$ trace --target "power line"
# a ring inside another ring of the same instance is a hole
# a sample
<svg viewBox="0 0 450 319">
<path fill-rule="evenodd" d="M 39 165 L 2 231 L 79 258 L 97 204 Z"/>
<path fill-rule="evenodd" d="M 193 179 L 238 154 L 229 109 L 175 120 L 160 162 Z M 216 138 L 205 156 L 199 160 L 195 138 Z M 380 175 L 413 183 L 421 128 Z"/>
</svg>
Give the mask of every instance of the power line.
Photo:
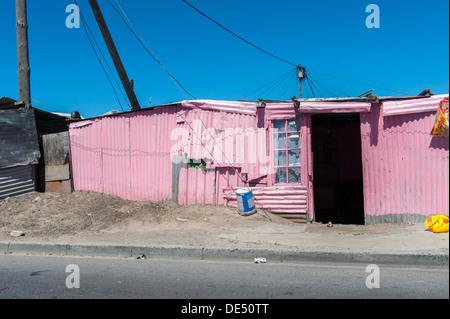
<svg viewBox="0 0 450 319">
<path fill-rule="evenodd" d="M 271 88 L 270 84 L 271 85 L 274 85 L 279 81 L 292 74 L 295 73 L 296 69 L 297 68 L 289 70 L 287 73 L 286 73 L 265 84 L 262 86 L 247 93 L 243 94 L 236 99 L 237 100 L 239 100 L 243 98 L 244 97 L 249 96 L 258 92 L 267 87 Z M 263 97 L 265 93 L 266 94 L 267 91 L 264 91 L 262 95 Z"/>
<path fill-rule="evenodd" d="M 356 84 L 363 86 L 381 89 L 382 90 L 391 92 L 396 93 L 403 94 L 412 95 L 414 94 L 398 91 L 392 90 L 376 86 L 369 84 L 356 81 L 347 79 L 333 75 L 328 74 L 321 72 L 309 69 L 307 70 L 310 72 L 317 73 L 326 76 L 340 80 Z"/>
<path fill-rule="evenodd" d="M 321 94 L 319 95 L 325 98 L 324 94 L 322 92 L 316 84 L 311 77 L 307 77 L 309 78 L 307 79 L 310 86 L 314 87 L 314 88 L 318 94 Z"/>
<path fill-rule="evenodd" d="M 329 96 L 337 97 L 339 96 L 328 88 L 328 87 L 314 79 L 310 76 L 309 78 L 316 89 L 322 96 L 323 97 L 327 97 L 322 94 L 322 90 L 321 92 L 318 87 L 319 85 L 325 93 L 326 92 Z M 345 95 L 343 96 L 347 96 L 349 95 Z"/>
<path fill-rule="evenodd" d="M 91 35 L 91 36 L 101 55 L 102 56 L 105 63 L 111 74 L 125 101 L 127 101 L 127 98 L 125 94 L 114 73 L 100 47 L 100 46 L 95 38 L 93 33 L 90 28 L 88 23 L 85 21 L 87 29 Z M 126 102 L 128 105 L 129 106 L 128 102 Z M 81 12 L 80 10 L 80 14 L 81 16 Z"/>
<path fill-rule="evenodd" d="M 308 76 L 305 78 L 307 82 L 313 96 L 314 97 L 316 97 L 309 78 Z"/>
<path fill-rule="evenodd" d="M 287 61 L 267 51 L 245 39 L 229 29 L 206 14 L 196 7 L 185 0 L 181 0 L 186 4 L 203 16 L 217 25 L 234 36 L 238 38 L 248 44 L 264 53 L 290 65 L 298 67 L 297 64 Z M 308 69 L 310 71 L 330 77 L 356 84 L 368 87 L 378 88 L 379 89 L 396 93 L 410 95 L 410 93 L 407 93 L 388 89 L 368 84 L 352 80 L 350 80 L 340 77 Z M 314 95 L 311 85 L 309 81 L 307 81 L 310 86 L 311 91 Z"/>
<path fill-rule="evenodd" d="M 124 11 L 120 5 L 117 0 L 115 1 L 120 10 L 123 14 L 123 16 L 115 6 L 108 0 L 107 1 L 109 4 L 116 12 L 120 17 L 127 27 L 145 50 L 164 70 L 173 81 L 178 88 L 184 96 L 187 101 L 188 98 L 184 95 L 183 91 L 194 99 L 197 99 L 193 95 L 189 93 L 179 81 L 166 69 L 162 63 L 156 56 L 149 46 L 145 41 L 139 34 Z"/>
<path fill-rule="evenodd" d="M 89 32 L 91 32 L 89 27 L 87 25 L 87 21 L 86 21 L 76 0 L 74 0 L 74 2 L 80 9 L 80 15 L 83 26 L 87 37 L 96 57 L 100 64 L 111 86 L 113 90 L 120 107 L 122 111 L 124 111 L 121 103 L 117 93 L 111 80 L 99 56 L 95 48 L 89 35 L 88 30 L 89 28 Z M 96 40 L 95 39 L 92 34 L 93 39 Z"/>
<path fill-rule="evenodd" d="M 151 51 L 151 50 L 142 38 L 137 32 L 134 28 L 130 21 L 123 10 L 120 6 L 117 0 L 115 1 L 127 19 L 131 26 L 131 28 L 128 24 L 117 9 L 115 8 L 109 0 L 107 1 L 115 10 L 120 16 L 124 22 L 138 40 L 139 42 L 147 51 L 161 66 L 173 80 L 179 83 L 167 70 Z M 214 137 L 209 131 L 205 123 L 193 108 L 193 113 L 197 116 L 202 124 L 206 129 L 207 132 L 209 132 L 215 143 L 225 157 L 225 160 L 227 160 L 226 156 L 224 152 Z M 192 127 L 187 119 L 180 112 L 180 115 L 185 121 L 199 140 L 202 145 L 202 139 L 197 135 L 195 131 Z M 234 170 L 236 174 L 241 180 L 244 184 L 245 181 L 233 166 L 231 166 Z M 184 94 L 180 87 L 177 85 L 178 88 L 183 95 Z M 205 147 L 212 157 L 215 160 L 213 155 L 209 151 L 206 147 Z M 195 99 L 190 93 L 186 91 L 186 92 Z M 141 40 L 144 42 L 142 44 Z M 184 97 L 188 100 L 186 96 Z M 180 85 L 182 88 L 181 84 Z"/>
<path fill-rule="evenodd" d="M 297 83 L 296 78 L 296 72 L 294 73 L 292 73 L 289 78 L 286 82 L 282 90 L 278 96 L 278 100 L 282 99 L 282 98 L 288 91 L 292 90 L 294 85 Z"/>
<path fill-rule="evenodd" d="M 137 32 L 134 28 L 130 21 L 123 10 L 120 6 L 117 0 L 116 1 L 117 4 L 130 24 L 131 28 L 128 24 L 117 9 L 115 8 L 109 0 L 107 1 L 115 10 L 121 17 L 127 26 L 132 32 L 141 44 L 147 51 L 161 66 L 173 80 L 179 83 L 167 70 L 157 58 L 142 38 Z M 195 109 L 193 109 L 193 112 L 198 118 L 202 124 L 210 134 L 215 144 L 224 156 L 226 162 L 227 158 L 224 152 L 212 134 L 208 129 L 205 123 L 197 113 Z M 203 146 L 201 137 L 197 136 L 196 131 L 192 127 L 187 119 L 180 113 L 179 115 L 183 118 L 188 125 L 193 131 L 194 134 Z M 245 185 L 245 181 L 233 166 L 231 166 L 234 171 Z M 213 153 L 212 155 L 206 147 L 205 147 L 210 154 L 213 159 L 217 162 L 214 158 Z M 183 95 L 184 95 L 183 91 L 177 86 Z M 186 91 L 186 92 L 195 99 L 193 96 Z M 186 96 L 184 97 L 188 100 Z M 143 42 L 142 44 L 141 39 Z"/>
<path fill-rule="evenodd" d="M 280 92 L 282 91 L 286 83 L 290 81 L 292 78 L 292 74 L 289 74 L 288 76 L 279 81 L 275 84 L 273 85 L 271 89 L 266 91 L 266 93 L 261 96 L 263 100 L 264 99 L 269 99 L 270 94 L 274 94 L 271 96 L 274 96 L 275 92 Z M 282 88 L 278 91 L 277 90 L 281 87 Z"/>
<path fill-rule="evenodd" d="M 315 74 L 313 78 L 311 75 L 311 73 L 310 72 L 309 77 L 314 83 L 316 83 L 321 86 L 321 87 L 332 95 L 336 97 L 340 94 L 341 95 L 345 97 L 350 97 L 351 95 L 340 89 L 334 86 L 320 77 L 316 75 Z M 339 93 L 338 94 L 337 94 L 335 92 Z"/>
<path fill-rule="evenodd" d="M 248 44 L 264 53 L 277 59 L 290 65 L 297 67 L 297 64 L 292 63 L 281 58 L 267 51 L 252 43 L 240 36 L 235 33 L 221 24 L 204 13 L 194 6 L 188 2 L 184 0 L 181 0 L 185 3 L 199 13 L 214 23 L 234 36 L 238 38 Z"/>
</svg>

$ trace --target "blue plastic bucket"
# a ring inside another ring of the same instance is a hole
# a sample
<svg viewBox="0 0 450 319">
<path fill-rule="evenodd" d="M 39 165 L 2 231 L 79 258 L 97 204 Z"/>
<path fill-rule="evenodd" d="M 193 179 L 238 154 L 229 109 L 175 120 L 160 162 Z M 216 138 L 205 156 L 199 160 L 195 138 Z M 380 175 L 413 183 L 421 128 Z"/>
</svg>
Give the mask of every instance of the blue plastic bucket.
<svg viewBox="0 0 450 319">
<path fill-rule="evenodd" d="M 251 215 L 255 213 L 256 211 L 255 203 L 254 202 L 254 198 L 251 189 L 247 188 L 241 188 L 236 191 L 238 210 L 241 215 Z"/>
</svg>

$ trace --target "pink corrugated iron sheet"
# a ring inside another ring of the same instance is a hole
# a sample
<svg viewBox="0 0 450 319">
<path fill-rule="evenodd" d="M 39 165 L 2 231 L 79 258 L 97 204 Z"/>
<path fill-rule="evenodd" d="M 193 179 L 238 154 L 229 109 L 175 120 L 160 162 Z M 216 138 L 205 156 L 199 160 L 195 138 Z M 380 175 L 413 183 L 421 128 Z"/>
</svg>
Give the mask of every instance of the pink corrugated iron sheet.
<svg viewBox="0 0 450 319">
<path fill-rule="evenodd" d="M 167 106 L 167 107 L 125 114 L 72 124 L 69 131 L 70 137 L 74 190 L 89 190 L 117 196 L 131 200 L 170 200 L 172 196 L 172 172 L 171 149 L 175 141 L 169 141 L 170 131 L 176 127 L 176 106 Z"/>
<path fill-rule="evenodd" d="M 439 104 L 444 98 L 450 96 L 447 94 L 443 95 L 435 95 L 418 99 L 395 100 L 387 101 L 383 101 L 383 116 L 388 116 L 406 114 L 410 114 L 428 112 L 436 112 L 439 106 Z"/>
<path fill-rule="evenodd" d="M 192 109 L 176 105 L 105 117 L 73 124 L 70 128 L 74 190 L 90 190 L 118 196 L 125 199 L 142 201 L 147 200 L 163 201 L 173 199 L 173 156 L 184 156 L 188 159 L 198 160 L 202 159 L 206 160 L 206 167 L 188 167 L 186 162 L 179 170 L 178 177 L 177 200 L 180 205 L 201 204 L 218 204 L 233 205 L 236 196 L 224 196 L 224 192 L 231 187 L 235 189 L 244 186 L 244 180 L 250 181 L 256 179 L 259 187 L 253 188 L 262 205 L 273 212 L 286 214 L 292 217 L 304 215 L 307 209 L 306 186 L 279 186 L 266 188 L 270 154 L 267 148 L 267 129 L 260 116 L 238 112 L 210 111 L 207 107 L 200 109 Z"/>
<path fill-rule="evenodd" d="M 265 123 L 258 123 L 258 117 L 240 113 L 215 112 L 206 110 L 199 110 L 193 109 L 183 114 L 185 121 L 179 124 L 185 131 L 184 135 L 189 134 L 190 138 L 178 151 L 180 155 L 187 152 L 189 158 L 196 158 L 194 159 L 206 158 L 212 162 L 214 167 L 232 167 L 239 168 L 243 174 L 247 174 L 249 180 L 266 174 L 267 158 L 266 148 L 267 144 L 266 133 L 266 129 L 261 126 Z M 179 113 L 185 111 L 181 109 Z"/>
<path fill-rule="evenodd" d="M 118 196 L 129 200 L 171 200 L 173 195 L 172 182 L 173 167 L 172 157 L 186 155 L 188 159 L 206 159 L 209 168 L 239 168 L 239 174 L 247 174 L 236 177 L 252 179 L 266 174 L 266 133 L 264 128 L 258 128 L 258 118 L 244 113 L 215 112 L 201 109 L 189 109 L 178 106 L 163 107 L 90 120 L 72 124 L 70 128 L 74 190 L 90 190 Z M 212 203 L 214 199 L 214 174 L 206 173 L 207 179 L 203 180 L 205 191 L 196 190 L 197 177 L 203 179 L 202 169 L 181 169 L 179 177 L 178 198 L 181 203 Z M 250 149 L 255 152 L 246 152 Z"/>
<path fill-rule="evenodd" d="M 276 186 L 264 187 L 252 187 L 251 189 L 255 199 L 255 204 L 257 208 L 262 208 L 280 216 L 297 221 L 306 221 L 306 215 L 308 211 L 308 195 L 306 186 L 298 185 L 274 185 Z M 229 206 L 237 207 L 236 188 L 227 187 L 224 191 L 223 195 Z"/>
<path fill-rule="evenodd" d="M 267 119 L 270 120 L 274 120 L 291 119 L 296 117 L 296 110 L 294 106 L 294 103 L 290 102 L 292 103 L 266 103 L 265 110 L 266 108 Z"/>
<path fill-rule="evenodd" d="M 236 198 L 232 190 L 244 185 L 243 179 L 252 182 L 255 197 L 263 207 L 274 212 L 297 218 L 304 218 L 307 212 L 313 213 L 312 188 L 311 114 L 300 114 L 301 129 L 301 143 L 302 185 L 273 185 L 273 176 L 269 170 L 273 156 L 271 149 L 273 132 L 270 123 L 266 122 L 266 109 L 257 107 L 252 103 L 217 101 L 199 101 L 197 105 L 190 102 L 79 122 L 70 125 L 70 134 L 74 189 L 101 192 L 132 200 L 147 200 L 162 201 L 175 199 L 181 204 L 210 203 L 234 205 Z M 427 215 L 441 213 L 448 214 L 448 168 L 449 160 L 447 139 L 429 136 L 436 112 L 408 114 L 384 117 L 382 105 L 363 102 L 301 102 L 300 111 L 306 113 L 327 112 L 361 112 L 361 138 L 364 173 L 364 189 L 365 213 L 368 218 L 408 214 Z M 174 171 L 173 156 L 206 161 L 206 167 L 200 168 L 184 166 Z M 178 187 L 174 191 L 172 181 L 178 177 Z M 293 103 L 286 103 L 287 109 L 290 113 Z"/>
<path fill-rule="evenodd" d="M 345 113 L 366 112 L 370 112 L 371 108 L 371 102 L 359 102 L 347 101 L 337 102 L 329 101 L 325 102 L 317 101 L 301 101 L 300 104 L 300 109 L 302 113 Z"/>
<path fill-rule="evenodd" d="M 185 101 L 181 102 L 181 106 L 188 108 L 204 110 L 209 110 L 223 112 L 236 113 L 250 115 L 256 115 L 256 103 L 248 102 L 219 101 L 207 100 L 195 100 L 193 101 Z"/>
<path fill-rule="evenodd" d="M 168 107 L 152 109 L 148 111 L 138 112 L 131 118 L 130 125 L 130 138 L 131 186 L 130 199 L 145 200 L 170 200 L 172 197 L 172 147 L 176 141 L 170 140 L 170 132 L 176 128 L 176 106 L 168 106 Z"/>
<path fill-rule="evenodd" d="M 71 148 L 72 176 L 74 190 L 82 190 L 98 192 L 102 193 L 103 191 L 102 146 L 101 134 L 102 130 L 101 120 L 97 119 L 71 124 L 69 132 Z"/>
<path fill-rule="evenodd" d="M 434 137 L 429 134 L 434 123 L 435 117 L 435 112 L 402 115 L 385 117 L 380 116 L 383 112 L 380 105 L 374 105 L 372 113 L 361 113 L 361 125 L 364 183 L 365 217 L 377 221 L 382 216 L 390 216 L 391 220 L 396 221 L 396 215 L 416 215 L 427 216 L 435 214 L 449 214 L 449 147 L 448 140 L 443 137 Z"/>
<path fill-rule="evenodd" d="M 215 171 L 206 171 L 196 168 L 181 168 L 179 176 L 178 201 L 179 205 L 206 204 L 214 204 Z"/>
</svg>

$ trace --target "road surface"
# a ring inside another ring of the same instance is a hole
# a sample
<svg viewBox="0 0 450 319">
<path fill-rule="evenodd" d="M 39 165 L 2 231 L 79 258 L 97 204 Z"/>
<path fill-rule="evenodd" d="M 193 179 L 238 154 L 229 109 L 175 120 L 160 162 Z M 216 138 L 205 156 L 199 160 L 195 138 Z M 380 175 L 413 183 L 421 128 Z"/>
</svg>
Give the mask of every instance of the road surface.
<svg viewBox="0 0 450 319">
<path fill-rule="evenodd" d="M 361 264 L 336 264 L 327 263 L 313 264 L 269 262 L 256 265 L 253 261 L 209 261 L 115 258 L 98 258 L 14 255 L 0 255 L 0 299 L 39 299 L 116 298 L 181 299 L 180 307 L 188 304 L 189 299 L 237 299 L 264 300 L 270 303 L 270 299 L 295 299 L 336 298 L 340 299 L 393 298 L 417 298 L 436 299 L 449 298 L 449 269 L 417 268 L 406 268 L 378 265 L 372 266 Z"/>
</svg>

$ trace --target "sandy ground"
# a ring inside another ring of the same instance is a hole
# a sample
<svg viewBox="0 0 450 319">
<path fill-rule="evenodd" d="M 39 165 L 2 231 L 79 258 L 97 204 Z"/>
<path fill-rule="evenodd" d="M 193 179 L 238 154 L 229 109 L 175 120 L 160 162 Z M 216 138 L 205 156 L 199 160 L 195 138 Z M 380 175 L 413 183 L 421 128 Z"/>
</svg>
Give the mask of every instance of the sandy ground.
<svg viewBox="0 0 450 319">
<path fill-rule="evenodd" d="M 14 198 L 10 198 L 0 203 L 0 240 L 6 240 L 11 238 L 10 231 L 22 231 L 28 239 L 53 239 L 72 237 L 80 237 L 98 234 L 115 234 L 123 232 L 129 233 L 160 232 L 191 230 L 202 230 L 206 232 L 224 228 L 249 225 L 277 224 L 294 227 L 298 225 L 287 220 L 271 214 L 268 218 L 262 211 L 250 216 L 240 216 L 236 209 L 224 206 L 202 205 L 181 206 L 174 204 L 159 202 L 140 202 L 124 200 L 117 197 L 98 193 L 81 191 L 69 194 L 49 193 L 36 193 Z"/>
<path fill-rule="evenodd" d="M 48 193 L 36 193 L 0 202 L 0 241 L 20 241 L 111 244 L 165 245 L 279 248 L 330 250 L 410 251 L 433 252 L 449 252 L 449 233 L 439 234 L 429 232 L 423 224 L 386 224 L 362 226 L 350 225 L 335 225 L 331 229 L 324 224 L 314 223 L 310 225 L 298 224 L 269 213 L 270 220 L 262 210 L 251 216 L 241 216 L 235 208 L 221 206 L 203 205 L 182 206 L 158 202 L 137 202 L 124 200 L 117 197 L 91 192 L 74 192 L 70 194 Z M 10 231 L 22 231 L 26 235 L 19 237 L 10 237 Z"/>
</svg>

